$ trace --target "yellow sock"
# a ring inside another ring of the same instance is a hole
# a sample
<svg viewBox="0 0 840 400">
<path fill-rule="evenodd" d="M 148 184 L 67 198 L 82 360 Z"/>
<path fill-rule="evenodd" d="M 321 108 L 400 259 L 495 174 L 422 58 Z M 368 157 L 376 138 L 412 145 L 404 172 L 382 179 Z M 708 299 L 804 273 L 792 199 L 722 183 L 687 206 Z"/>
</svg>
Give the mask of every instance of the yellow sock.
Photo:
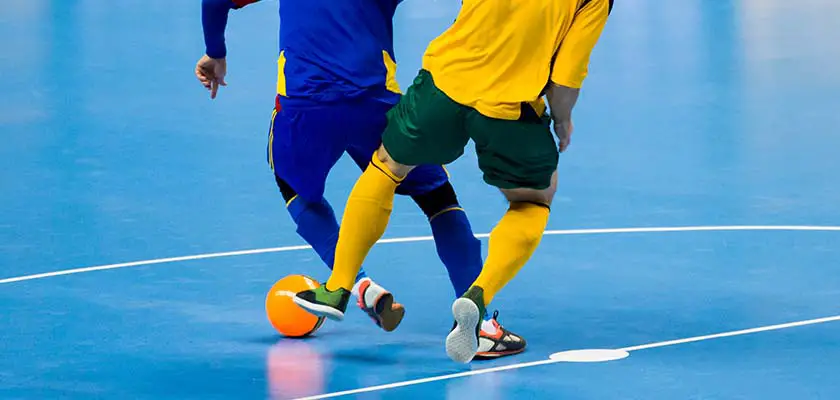
<svg viewBox="0 0 840 400">
<path fill-rule="evenodd" d="M 522 202 L 511 203 L 510 208 L 492 231 L 489 238 L 488 255 L 481 273 L 473 285 L 483 288 L 485 305 L 489 304 L 497 293 L 512 279 L 530 258 L 540 242 L 548 220 L 550 210 L 546 206 Z"/>
<path fill-rule="evenodd" d="M 336 290 L 340 287 L 350 291 L 353 286 L 357 275 L 367 254 L 376 242 L 383 235 L 388 223 L 393 204 L 395 190 L 401 179 L 392 173 L 374 154 L 372 161 L 357 181 L 347 201 L 340 228 L 332 274 L 326 284 L 327 290 Z"/>
</svg>

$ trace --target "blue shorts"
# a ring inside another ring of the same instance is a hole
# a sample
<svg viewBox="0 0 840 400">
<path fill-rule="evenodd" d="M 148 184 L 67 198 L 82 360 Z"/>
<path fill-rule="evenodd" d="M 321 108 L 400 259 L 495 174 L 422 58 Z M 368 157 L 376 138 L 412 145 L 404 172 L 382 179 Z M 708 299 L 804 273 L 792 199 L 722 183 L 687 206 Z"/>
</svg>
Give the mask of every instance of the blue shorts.
<svg viewBox="0 0 840 400">
<path fill-rule="evenodd" d="M 387 123 L 387 112 L 393 106 L 379 101 L 361 99 L 326 106 L 284 109 L 279 102 L 272 117 L 268 147 L 268 160 L 275 174 L 284 181 L 304 199 L 313 202 L 320 201 L 324 194 L 327 175 L 345 151 L 363 171 L 367 167 L 374 153 L 381 145 L 381 137 Z M 416 195 L 427 193 L 448 181 L 446 170 L 441 165 L 421 165 L 414 169 L 397 188 L 397 194 Z"/>
</svg>

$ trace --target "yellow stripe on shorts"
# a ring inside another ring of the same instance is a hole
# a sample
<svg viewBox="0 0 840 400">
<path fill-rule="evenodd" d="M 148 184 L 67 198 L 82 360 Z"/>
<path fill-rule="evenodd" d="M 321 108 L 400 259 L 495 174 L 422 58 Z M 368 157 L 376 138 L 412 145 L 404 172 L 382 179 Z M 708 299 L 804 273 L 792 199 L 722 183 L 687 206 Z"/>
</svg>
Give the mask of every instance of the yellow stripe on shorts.
<svg viewBox="0 0 840 400">
<path fill-rule="evenodd" d="M 273 150 L 274 130 L 275 120 L 277 112 L 275 108 L 272 113 L 270 131 L 269 130 L 268 151 L 268 155 L 270 167 L 274 172 Z"/>
</svg>

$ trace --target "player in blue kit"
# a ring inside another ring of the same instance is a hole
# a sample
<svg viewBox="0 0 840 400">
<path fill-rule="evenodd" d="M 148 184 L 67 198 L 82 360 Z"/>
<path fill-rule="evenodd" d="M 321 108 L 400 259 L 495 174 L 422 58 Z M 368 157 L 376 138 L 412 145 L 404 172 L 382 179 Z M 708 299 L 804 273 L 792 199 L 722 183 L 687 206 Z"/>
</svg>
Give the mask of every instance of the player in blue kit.
<svg viewBox="0 0 840 400">
<path fill-rule="evenodd" d="M 288 211 L 297 226 L 297 233 L 313 248 L 328 267 L 332 268 L 340 227 L 330 204 L 324 197 L 327 174 L 345 152 L 364 170 L 379 146 L 387 121 L 386 114 L 400 100 L 400 90 L 395 77 L 392 20 L 399 0 L 281 0 L 277 93 L 269 136 L 268 159 Z M 439 256 L 447 269 L 456 297 L 461 296 L 482 270 L 481 244 L 473 235 L 469 221 L 442 166 L 421 166 L 412 171 L 399 186 L 397 193 L 410 196 L 428 217 Z M 229 12 L 260 0 L 202 0 L 202 15 L 206 52 L 196 66 L 195 75 L 215 99 L 220 86 L 225 86 L 226 62 L 225 29 Z M 352 290 L 360 307 L 384 330 L 391 331 L 399 325 L 405 313 L 403 306 L 395 302 L 392 294 L 371 280 L 362 269 Z M 527 346 L 523 338 L 501 327 L 494 312 L 482 322 L 477 358 L 491 358 L 520 353 Z"/>
</svg>

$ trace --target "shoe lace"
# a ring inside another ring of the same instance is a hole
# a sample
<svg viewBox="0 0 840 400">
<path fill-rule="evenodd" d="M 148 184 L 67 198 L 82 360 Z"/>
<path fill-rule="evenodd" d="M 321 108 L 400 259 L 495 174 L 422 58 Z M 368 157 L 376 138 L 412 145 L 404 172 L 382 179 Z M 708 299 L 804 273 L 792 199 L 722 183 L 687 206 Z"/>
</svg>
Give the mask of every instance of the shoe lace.
<svg viewBox="0 0 840 400">
<path fill-rule="evenodd" d="M 494 310 L 493 314 L 492 319 L 497 321 L 498 323 L 498 318 L 499 312 L 498 310 Z"/>
</svg>

